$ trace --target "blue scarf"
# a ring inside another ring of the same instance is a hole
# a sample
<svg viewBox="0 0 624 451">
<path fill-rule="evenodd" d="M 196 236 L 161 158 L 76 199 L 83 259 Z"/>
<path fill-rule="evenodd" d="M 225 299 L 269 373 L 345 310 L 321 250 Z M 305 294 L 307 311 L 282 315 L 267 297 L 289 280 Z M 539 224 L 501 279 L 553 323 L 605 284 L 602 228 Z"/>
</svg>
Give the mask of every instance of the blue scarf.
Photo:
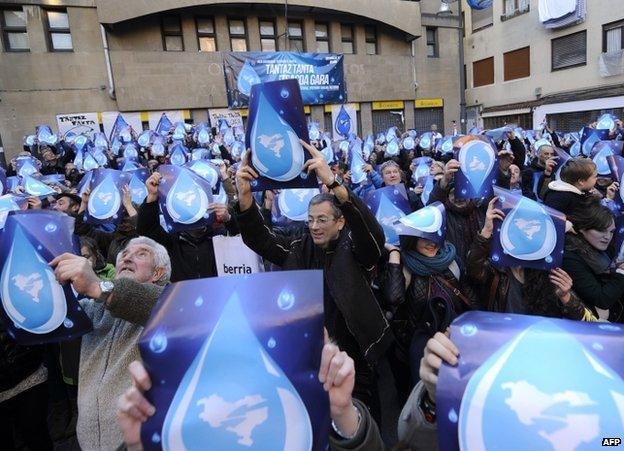
<svg viewBox="0 0 624 451">
<path fill-rule="evenodd" d="M 428 276 L 440 273 L 447 269 L 451 263 L 455 260 L 456 254 L 456 249 L 454 245 L 446 241 L 445 246 L 440 248 L 435 257 L 427 257 L 414 250 L 406 250 L 402 251 L 403 260 L 410 273 L 420 276 Z"/>
</svg>

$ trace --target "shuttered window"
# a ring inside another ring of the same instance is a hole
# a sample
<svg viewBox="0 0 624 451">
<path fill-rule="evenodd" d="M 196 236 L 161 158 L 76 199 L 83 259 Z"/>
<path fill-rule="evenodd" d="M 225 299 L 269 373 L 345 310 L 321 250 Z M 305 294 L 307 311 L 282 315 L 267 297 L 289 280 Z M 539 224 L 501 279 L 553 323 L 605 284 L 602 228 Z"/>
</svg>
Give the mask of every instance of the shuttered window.
<svg viewBox="0 0 624 451">
<path fill-rule="evenodd" d="M 587 35 L 586 30 L 551 40 L 551 49 L 552 71 L 586 64 L 587 59 L 586 55 L 587 39 Z"/>
<path fill-rule="evenodd" d="M 473 87 L 477 87 L 492 84 L 494 83 L 494 58 L 490 57 L 479 61 L 473 62 Z"/>
<path fill-rule="evenodd" d="M 493 24 L 493 8 L 491 7 L 481 10 L 471 9 L 472 31 L 474 32 L 489 26 Z"/>
<path fill-rule="evenodd" d="M 504 53 L 504 79 L 505 81 L 528 77 L 530 76 L 530 47 L 526 47 L 520 49 Z"/>
</svg>

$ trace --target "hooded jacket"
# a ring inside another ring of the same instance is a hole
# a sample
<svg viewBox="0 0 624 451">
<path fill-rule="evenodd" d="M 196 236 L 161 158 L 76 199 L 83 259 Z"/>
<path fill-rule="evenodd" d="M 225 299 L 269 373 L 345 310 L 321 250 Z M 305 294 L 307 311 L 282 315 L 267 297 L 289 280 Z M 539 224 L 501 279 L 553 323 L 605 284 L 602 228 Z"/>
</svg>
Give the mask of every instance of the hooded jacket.
<svg viewBox="0 0 624 451">
<path fill-rule="evenodd" d="M 561 212 L 567 215 L 574 213 L 575 209 L 579 208 L 590 195 L 583 192 L 571 184 L 561 180 L 556 180 L 548 183 L 548 189 L 545 194 L 544 199 L 544 204 Z"/>
</svg>

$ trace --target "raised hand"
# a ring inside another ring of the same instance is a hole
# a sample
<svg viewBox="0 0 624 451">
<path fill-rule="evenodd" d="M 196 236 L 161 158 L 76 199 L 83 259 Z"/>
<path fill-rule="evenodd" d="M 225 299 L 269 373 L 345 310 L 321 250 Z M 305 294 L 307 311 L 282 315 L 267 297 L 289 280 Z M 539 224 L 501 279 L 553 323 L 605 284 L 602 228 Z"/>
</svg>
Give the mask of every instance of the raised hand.
<svg viewBox="0 0 624 451">
<path fill-rule="evenodd" d="M 424 351 L 424 355 L 420 363 L 419 375 L 424 384 L 430 399 L 435 403 L 436 395 L 436 390 L 439 370 L 443 361 L 452 366 L 456 365 L 458 361 L 459 353 L 458 349 L 450 339 L 448 331 L 445 333 L 437 332 L 427 343 Z"/>
<path fill-rule="evenodd" d="M 162 177 L 161 173 L 155 172 L 146 180 L 146 185 L 148 192 L 147 199 L 146 197 L 146 202 L 150 203 L 154 202 L 158 200 L 158 186 Z"/>
<path fill-rule="evenodd" d="M 251 191 L 251 182 L 257 178 L 258 178 L 258 173 L 250 166 L 251 152 L 247 151 L 242 159 L 241 164 L 236 174 L 236 182 L 238 194 L 240 210 L 245 211 L 250 208 L 253 202 Z"/>
<path fill-rule="evenodd" d="M 492 235 L 494 226 L 493 221 L 497 219 L 502 221 L 506 215 L 500 210 L 494 207 L 499 198 L 496 196 L 490 200 L 486 214 L 484 225 L 480 233 L 483 238 L 489 239 Z"/>
<path fill-rule="evenodd" d="M 550 281 L 555 287 L 555 293 L 562 303 L 566 304 L 570 301 L 571 297 L 571 292 L 573 284 L 573 280 L 563 269 L 559 268 L 555 268 L 550 271 L 549 276 Z"/>
<path fill-rule="evenodd" d="M 356 408 L 353 403 L 352 396 L 355 380 L 355 376 L 354 361 L 348 356 L 346 352 L 340 350 L 337 345 L 331 342 L 325 330 L 325 344 L 322 352 L 321 363 L 319 370 L 319 380 L 329 395 L 331 416 L 339 430 L 347 436 L 354 436 L 357 431 L 359 423 L 359 415 Z"/>
<path fill-rule="evenodd" d="M 144 397 L 143 393 L 151 388 L 151 381 L 149 376 L 142 363 L 138 360 L 130 363 L 129 370 L 132 378 L 133 386 L 127 390 L 123 395 L 119 397 L 117 404 L 118 412 L 117 410 L 118 423 L 122 432 L 128 451 L 138 451 L 143 449 L 141 442 L 140 432 L 141 426 L 145 421 L 155 413 L 155 407 Z"/>
</svg>

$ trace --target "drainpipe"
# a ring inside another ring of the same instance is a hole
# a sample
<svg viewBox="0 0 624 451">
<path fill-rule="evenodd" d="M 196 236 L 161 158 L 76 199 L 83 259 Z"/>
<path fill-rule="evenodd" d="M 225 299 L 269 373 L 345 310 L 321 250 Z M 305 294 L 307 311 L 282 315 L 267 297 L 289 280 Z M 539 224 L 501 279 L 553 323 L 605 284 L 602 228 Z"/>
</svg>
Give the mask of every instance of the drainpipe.
<svg viewBox="0 0 624 451">
<path fill-rule="evenodd" d="M 107 72 L 109 89 L 108 90 L 109 97 L 114 100 L 116 100 L 115 88 L 110 57 L 107 35 L 104 27 L 101 23 L 100 26 L 106 66 Z"/>
</svg>

